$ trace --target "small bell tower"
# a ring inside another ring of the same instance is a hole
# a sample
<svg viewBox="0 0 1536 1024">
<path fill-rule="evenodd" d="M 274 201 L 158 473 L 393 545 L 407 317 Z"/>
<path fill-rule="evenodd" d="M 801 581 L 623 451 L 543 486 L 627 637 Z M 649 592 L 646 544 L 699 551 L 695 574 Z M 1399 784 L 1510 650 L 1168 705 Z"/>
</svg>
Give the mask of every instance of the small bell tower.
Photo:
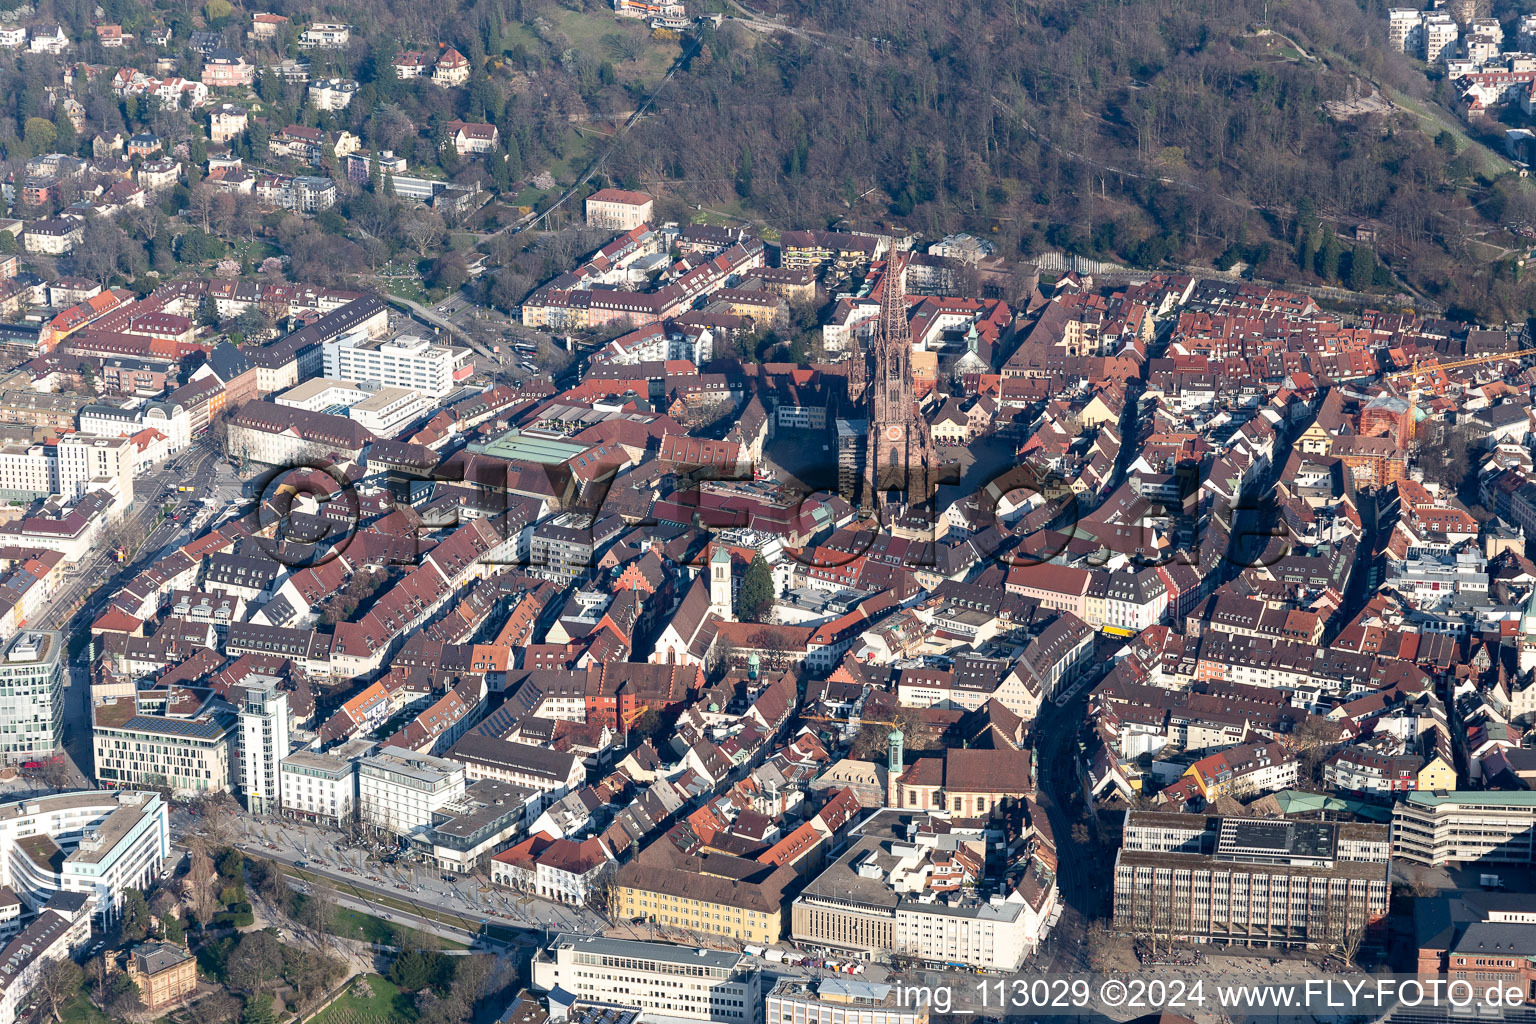
<svg viewBox="0 0 1536 1024">
<path fill-rule="evenodd" d="M 710 611 L 722 619 L 733 620 L 732 570 L 731 557 L 724 547 L 717 546 L 711 556 L 709 563 L 709 581 Z"/>
<path fill-rule="evenodd" d="M 904 735 L 899 727 L 893 727 L 888 736 L 888 806 L 897 807 L 899 803 L 898 781 L 904 769 Z"/>
</svg>

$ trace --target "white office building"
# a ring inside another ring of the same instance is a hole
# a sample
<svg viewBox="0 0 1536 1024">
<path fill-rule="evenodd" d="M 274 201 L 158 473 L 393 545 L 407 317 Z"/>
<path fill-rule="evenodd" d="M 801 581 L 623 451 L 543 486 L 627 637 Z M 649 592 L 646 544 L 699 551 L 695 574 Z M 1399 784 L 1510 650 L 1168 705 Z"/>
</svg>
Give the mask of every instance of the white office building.
<svg viewBox="0 0 1536 1024">
<path fill-rule="evenodd" d="M 280 763 L 280 786 L 283 812 L 292 817 L 340 828 L 357 819 L 357 763 L 333 755 L 300 750 L 285 757 Z"/>
<path fill-rule="evenodd" d="M 59 891 L 84 894 L 94 915 L 107 925 L 116 920 L 125 889 L 147 889 L 161 872 L 170 849 L 166 802 L 156 793 L 140 791 L 115 792 L 86 790 L 0 803 L 0 885 L 10 887 L 25 904 L 36 911 Z"/>
<path fill-rule="evenodd" d="M 435 408 L 435 403 L 425 394 L 414 389 L 383 386 L 349 408 L 346 415 L 379 438 L 387 438 L 397 435 L 415 421 Z"/>
<path fill-rule="evenodd" d="M 246 798 L 247 808 L 254 813 L 264 813 L 278 808 L 281 798 L 279 765 L 289 753 L 289 714 L 287 694 L 278 688 L 275 678 L 247 686 L 245 699 L 239 710 L 241 738 L 241 788 Z"/>
<path fill-rule="evenodd" d="M 55 447 L 39 444 L 14 443 L 0 446 L 0 500 L 29 502 L 58 492 L 58 468 Z"/>
<path fill-rule="evenodd" d="M 361 821 L 396 834 L 405 835 L 426 829 L 433 824 L 433 815 L 461 798 L 465 790 L 465 767 L 457 762 L 393 746 L 358 761 L 359 810 Z"/>
<path fill-rule="evenodd" d="M 0 664 L 0 758 L 6 766 L 52 755 L 60 745 L 62 734 L 64 642 L 61 633 L 37 630 L 23 630 L 12 639 Z"/>
<path fill-rule="evenodd" d="M 59 493 L 68 501 L 74 501 L 91 491 L 102 490 L 112 495 L 114 511 L 120 514 L 133 501 L 134 445 L 130 439 L 119 437 L 96 437 L 83 434 L 70 434 L 60 438 L 57 447 Z"/>
<path fill-rule="evenodd" d="M 366 382 L 371 381 L 386 387 L 415 389 L 433 398 L 442 398 L 450 392 L 456 383 L 456 375 L 463 376 L 472 367 L 470 350 L 435 344 L 427 337 L 404 335 L 386 340 L 371 339 L 366 331 L 358 330 L 326 342 L 323 347 L 324 373 L 326 377 Z"/>
<path fill-rule="evenodd" d="M 354 382 L 321 377 L 307 380 L 271 399 L 274 403 L 317 413 L 343 414 L 345 410 L 369 397 L 369 393 Z"/>
<path fill-rule="evenodd" d="M 550 1017 L 563 1020 L 573 1000 L 639 1007 L 647 1021 L 709 1021 L 724 1024 L 762 1024 L 761 975 L 743 954 L 657 943 L 562 933 L 556 936 L 549 947 L 536 953 L 532 963 L 532 987 L 551 994 Z"/>
</svg>

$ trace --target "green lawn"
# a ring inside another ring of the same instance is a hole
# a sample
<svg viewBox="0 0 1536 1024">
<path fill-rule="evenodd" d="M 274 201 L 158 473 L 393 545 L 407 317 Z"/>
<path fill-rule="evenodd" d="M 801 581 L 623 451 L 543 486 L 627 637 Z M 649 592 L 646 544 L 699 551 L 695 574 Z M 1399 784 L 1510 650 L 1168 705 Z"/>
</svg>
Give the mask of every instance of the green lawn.
<svg viewBox="0 0 1536 1024">
<path fill-rule="evenodd" d="M 92 1004 L 83 989 L 72 1002 L 63 1008 L 62 1017 L 63 1024 L 110 1024 L 109 1018 Z"/>
<path fill-rule="evenodd" d="M 578 131 L 573 127 L 568 129 L 562 145 L 563 157 L 546 168 L 558 184 L 564 185 L 574 181 L 592 158 L 594 139 Z M 561 190 L 555 190 L 555 195 Z"/>
<path fill-rule="evenodd" d="M 680 51 L 677 41 L 654 39 L 649 29 L 640 20 L 553 7 L 546 8 L 544 14 L 549 17 L 556 31 L 565 36 L 578 51 L 612 62 L 620 79 L 638 79 L 644 81 L 653 81 L 663 76 Z M 618 60 L 607 50 L 602 38 L 609 35 L 619 35 L 635 39 L 644 49 L 644 55 L 637 61 Z"/>
<path fill-rule="evenodd" d="M 406 944 L 428 949 L 467 949 L 467 945 L 433 935 L 372 915 L 337 906 L 331 931 L 335 935 L 384 945 L 397 946 Z M 295 899 L 295 913 L 306 897 L 299 894 Z"/>
<path fill-rule="evenodd" d="M 389 294 L 421 304 L 428 304 L 429 300 L 419 281 L 413 278 L 387 277 L 383 279 Z"/>
<path fill-rule="evenodd" d="M 553 193 L 557 193 L 557 190 L 547 190 L 539 189 L 531 185 L 525 185 L 512 201 L 515 205 L 533 207 L 542 199 Z"/>
<path fill-rule="evenodd" d="M 371 998 L 361 998 L 355 994 L 356 982 L 331 1005 L 311 1019 L 312 1024 L 408 1024 L 418 1018 L 413 999 L 379 975 L 363 975 L 373 993 Z"/>
</svg>

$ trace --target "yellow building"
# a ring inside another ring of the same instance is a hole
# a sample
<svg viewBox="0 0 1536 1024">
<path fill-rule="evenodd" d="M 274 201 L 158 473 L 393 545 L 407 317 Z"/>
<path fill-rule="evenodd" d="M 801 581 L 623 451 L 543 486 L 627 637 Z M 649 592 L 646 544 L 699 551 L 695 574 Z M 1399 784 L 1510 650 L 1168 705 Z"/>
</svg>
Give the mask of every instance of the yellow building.
<svg viewBox="0 0 1536 1024">
<path fill-rule="evenodd" d="M 1457 789 L 1457 776 L 1454 768 L 1441 753 L 1435 753 L 1419 771 L 1417 777 L 1417 789 L 1421 791 L 1448 791 Z"/>
<path fill-rule="evenodd" d="M 774 868 L 737 879 L 708 873 L 711 858 L 644 855 L 623 867 L 616 876 L 614 899 L 618 913 L 626 920 L 653 922 L 703 933 L 728 936 L 742 942 L 767 945 L 778 942 L 784 936 L 783 891 L 796 876 L 791 868 Z M 721 859 L 734 865 L 749 863 L 728 855 Z"/>
</svg>

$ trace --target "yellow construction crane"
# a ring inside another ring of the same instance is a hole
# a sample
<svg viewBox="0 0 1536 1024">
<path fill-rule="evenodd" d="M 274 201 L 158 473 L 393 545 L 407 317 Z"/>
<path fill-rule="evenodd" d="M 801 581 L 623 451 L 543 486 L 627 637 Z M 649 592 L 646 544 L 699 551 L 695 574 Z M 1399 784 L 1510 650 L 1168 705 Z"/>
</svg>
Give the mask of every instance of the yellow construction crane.
<svg viewBox="0 0 1536 1024">
<path fill-rule="evenodd" d="M 1422 373 L 1438 370 L 1442 372 L 1465 367 L 1515 359 L 1522 359 L 1536 354 L 1536 350 L 1521 349 L 1510 352 L 1506 352 L 1452 361 L 1447 363 L 1429 362 L 1421 363 L 1416 359 L 1410 368 L 1385 375 L 1385 380 L 1391 383 L 1403 378 L 1412 377 Z"/>
</svg>

